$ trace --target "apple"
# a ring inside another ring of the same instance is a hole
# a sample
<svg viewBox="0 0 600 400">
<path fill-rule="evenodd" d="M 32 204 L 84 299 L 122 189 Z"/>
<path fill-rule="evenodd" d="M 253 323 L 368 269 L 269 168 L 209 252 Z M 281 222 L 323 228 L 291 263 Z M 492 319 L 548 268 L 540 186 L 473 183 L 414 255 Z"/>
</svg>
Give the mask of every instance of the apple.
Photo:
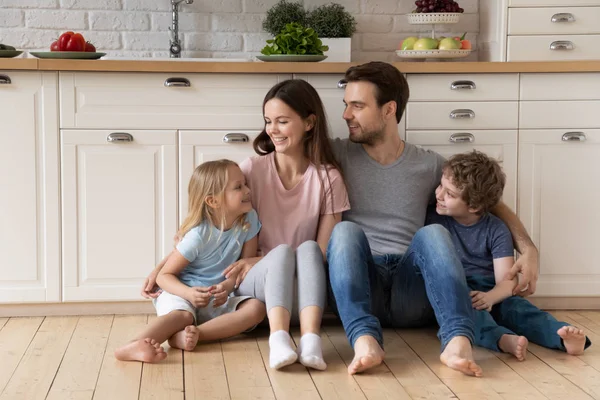
<svg viewBox="0 0 600 400">
<path fill-rule="evenodd" d="M 451 50 L 460 49 L 461 47 L 461 43 L 453 38 L 448 37 L 443 39 L 439 42 L 439 44 L 438 49 L 443 50 Z"/>
<path fill-rule="evenodd" d="M 399 47 L 400 50 L 413 50 L 413 49 L 415 42 L 419 39 L 416 37 L 406 37 L 401 43 Z"/>
<path fill-rule="evenodd" d="M 419 38 L 414 44 L 413 49 L 416 50 L 427 50 L 436 49 L 438 45 L 438 41 L 436 39 L 432 38 Z"/>
<path fill-rule="evenodd" d="M 469 50 L 472 49 L 472 45 L 470 41 L 467 39 L 465 39 L 461 41 L 461 49 Z"/>
</svg>

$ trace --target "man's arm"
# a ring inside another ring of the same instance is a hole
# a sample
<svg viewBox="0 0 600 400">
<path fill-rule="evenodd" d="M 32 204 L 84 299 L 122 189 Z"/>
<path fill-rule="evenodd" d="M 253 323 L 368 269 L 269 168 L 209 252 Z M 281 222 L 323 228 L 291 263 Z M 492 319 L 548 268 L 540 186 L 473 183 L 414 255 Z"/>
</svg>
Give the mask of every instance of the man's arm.
<svg viewBox="0 0 600 400">
<path fill-rule="evenodd" d="M 538 251 L 525 229 L 523 225 L 514 212 L 502 202 L 501 202 L 490 211 L 507 225 L 512 235 L 515 248 L 521 255 L 514 264 L 504 279 L 511 280 L 516 278 L 519 272 L 522 273 L 522 277 L 516 286 L 513 291 L 513 295 L 527 296 L 535 292 L 539 271 L 539 256 Z"/>
</svg>

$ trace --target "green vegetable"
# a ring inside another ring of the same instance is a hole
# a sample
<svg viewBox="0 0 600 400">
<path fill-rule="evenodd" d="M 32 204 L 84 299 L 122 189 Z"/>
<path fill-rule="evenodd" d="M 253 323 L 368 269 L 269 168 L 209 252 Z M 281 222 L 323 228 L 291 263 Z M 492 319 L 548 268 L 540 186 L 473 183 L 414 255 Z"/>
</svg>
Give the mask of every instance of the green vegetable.
<svg viewBox="0 0 600 400">
<path fill-rule="evenodd" d="M 267 44 L 260 52 L 265 55 L 278 55 L 282 54 L 293 55 L 323 55 L 323 52 L 329 50 L 328 46 L 324 46 L 315 31 L 311 28 L 306 28 L 300 24 L 296 23 L 288 23 L 285 27 L 274 39 L 267 40 Z"/>
<path fill-rule="evenodd" d="M 9 45 L 1 44 L 0 45 L 0 50 L 14 50 L 12 51 L 16 50 L 15 47 Z"/>
</svg>

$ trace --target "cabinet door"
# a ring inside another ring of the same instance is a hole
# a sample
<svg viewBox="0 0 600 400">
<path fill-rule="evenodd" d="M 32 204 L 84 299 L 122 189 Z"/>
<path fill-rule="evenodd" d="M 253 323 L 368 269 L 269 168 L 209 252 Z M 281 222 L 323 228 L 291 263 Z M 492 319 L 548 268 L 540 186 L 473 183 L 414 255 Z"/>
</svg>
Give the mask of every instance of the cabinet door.
<svg viewBox="0 0 600 400">
<path fill-rule="evenodd" d="M 173 248 L 172 236 L 176 229 L 176 131 L 131 131 L 127 132 L 62 130 L 62 143 L 63 295 L 63 301 L 134 300 L 141 299 L 139 292 L 143 279 L 162 257 Z"/>
<path fill-rule="evenodd" d="M 503 195 L 503 200 L 511 209 L 516 210 L 517 165 L 517 131 L 512 130 L 484 131 L 470 131 L 466 132 L 452 131 L 408 131 L 407 132 L 407 141 L 414 144 L 419 145 L 437 152 L 447 159 L 454 154 L 476 150 L 483 152 L 497 160 L 500 164 L 506 176 L 506 184 Z"/>
<path fill-rule="evenodd" d="M 226 158 L 239 163 L 245 159 L 256 154 L 253 149 L 252 144 L 253 140 L 257 137 L 260 131 L 180 131 L 179 150 L 179 189 L 179 224 L 187 214 L 188 198 L 188 183 L 194 169 L 202 162 Z M 176 232 L 172 232 L 172 236 Z"/>
<path fill-rule="evenodd" d="M 600 264 L 598 254 L 598 238 L 600 234 L 600 214 L 597 209 L 600 202 L 600 130 L 585 130 L 577 132 L 567 132 L 563 130 L 521 130 L 519 134 L 519 216 L 540 251 L 540 274 L 536 294 L 542 296 L 600 296 Z"/>
<path fill-rule="evenodd" d="M 57 72 L 1 71 L 0 76 L 0 171 L 0 249 L 2 260 L 0 267 L 0 303 L 43 302 L 60 302 L 60 258 L 58 150 Z"/>
</svg>

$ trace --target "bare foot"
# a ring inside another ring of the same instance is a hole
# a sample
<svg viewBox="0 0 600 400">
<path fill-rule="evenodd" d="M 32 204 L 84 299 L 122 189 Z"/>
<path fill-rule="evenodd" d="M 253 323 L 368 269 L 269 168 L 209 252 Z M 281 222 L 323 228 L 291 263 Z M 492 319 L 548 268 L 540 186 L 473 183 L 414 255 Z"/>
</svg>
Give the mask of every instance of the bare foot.
<svg viewBox="0 0 600 400">
<path fill-rule="evenodd" d="M 369 335 L 364 335 L 357 339 L 354 346 L 355 354 L 354 359 L 348 367 L 348 373 L 352 375 L 374 367 L 382 363 L 385 353 L 375 338 Z"/>
<path fill-rule="evenodd" d="M 528 342 L 527 338 L 523 336 L 519 336 L 510 334 L 504 334 L 500 339 L 498 343 L 499 348 L 504 352 L 512 354 L 516 357 L 518 361 L 524 361 L 526 357 Z"/>
<path fill-rule="evenodd" d="M 586 338 L 583 330 L 577 328 L 572 326 L 564 326 L 557 331 L 557 333 L 563 340 L 564 345 L 568 354 L 573 355 L 579 355 L 583 354 L 586 342 Z"/>
<path fill-rule="evenodd" d="M 193 351 L 198 343 L 200 330 L 194 325 L 189 325 L 183 330 L 178 332 L 172 336 L 169 340 L 169 345 L 174 348 L 182 349 L 188 351 Z"/>
<path fill-rule="evenodd" d="M 461 336 L 456 336 L 450 340 L 440 357 L 441 362 L 447 366 L 463 373 L 466 375 L 481 377 L 482 375 L 482 369 L 475 362 L 473 358 L 471 344 L 468 338 Z"/>
<path fill-rule="evenodd" d="M 118 360 L 125 361 L 140 361 L 148 363 L 152 363 L 164 360 L 168 356 L 164 350 L 156 340 L 148 338 L 143 339 L 139 339 L 129 343 L 115 350 L 115 356 Z"/>
</svg>

